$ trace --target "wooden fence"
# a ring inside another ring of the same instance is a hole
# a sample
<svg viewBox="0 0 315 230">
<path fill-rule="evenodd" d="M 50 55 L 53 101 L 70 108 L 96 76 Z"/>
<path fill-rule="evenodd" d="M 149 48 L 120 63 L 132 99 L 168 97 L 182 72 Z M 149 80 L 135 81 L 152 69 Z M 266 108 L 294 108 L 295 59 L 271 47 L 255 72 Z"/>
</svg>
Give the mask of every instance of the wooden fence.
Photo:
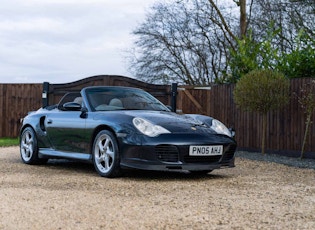
<svg viewBox="0 0 315 230">
<path fill-rule="evenodd" d="M 18 136 L 20 124 L 20 119 L 26 115 L 28 111 L 36 110 L 41 107 L 45 101 L 49 104 L 57 103 L 63 94 L 68 91 L 78 90 L 87 85 L 113 85 L 128 86 L 142 88 L 151 93 L 161 100 L 165 104 L 171 104 L 171 87 L 167 85 L 154 85 L 148 84 L 129 78 L 117 76 L 97 76 L 88 78 L 75 82 L 64 84 L 44 84 L 0 84 L 0 106 L 2 113 L 0 113 L 0 137 L 14 137 Z M 236 138 L 239 148 L 248 150 L 259 151 L 261 144 L 262 117 L 258 114 L 243 111 L 234 104 L 233 97 L 234 85 L 217 85 L 210 88 L 185 86 L 178 86 L 177 106 L 177 110 L 187 113 L 195 113 L 208 115 L 217 118 L 236 131 Z M 305 117 L 297 98 L 300 94 L 300 90 L 303 84 L 310 82 L 312 79 L 307 78 L 291 80 L 291 97 L 289 105 L 277 111 L 270 112 L 268 116 L 268 121 L 266 151 L 297 155 L 301 148 L 305 127 Z M 311 128 L 306 149 L 306 157 L 315 157 L 315 126 L 313 121 Z M 42 96 L 47 94 L 47 99 L 42 100 Z M 315 120 L 315 113 L 313 117 Z"/>
<path fill-rule="evenodd" d="M 239 149 L 255 151 L 260 151 L 262 134 L 262 115 L 251 112 L 246 112 L 237 107 L 234 102 L 233 97 L 234 84 L 226 84 L 224 85 L 216 85 L 207 90 L 195 88 L 188 86 L 179 88 L 180 98 L 177 103 L 178 108 L 185 113 L 202 113 L 219 119 L 229 127 L 233 127 L 236 131 L 236 139 L 238 143 Z M 302 108 L 298 101 L 298 97 L 301 96 L 301 87 L 306 84 L 310 84 L 314 78 L 301 78 L 291 80 L 290 99 L 289 104 L 279 110 L 268 113 L 268 121 L 266 145 L 267 151 L 288 155 L 298 155 L 301 149 L 305 128 L 306 117 Z M 315 121 L 311 124 L 310 131 L 306 147 L 306 155 L 315 159 Z M 313 118 L 315 120 L 315 113 L 314 111 Z"/>
<path fill-rule="evenodd" d="M 20 119 L 26 115 L 28 111 L 36 110 L 41 107 L 42 101 L 42 84 L 0 84 L 0 107 L 1 111 L 0 116 L 0 137 L 17 137 L 19 132 L 20 124 Z"/>
</svg>

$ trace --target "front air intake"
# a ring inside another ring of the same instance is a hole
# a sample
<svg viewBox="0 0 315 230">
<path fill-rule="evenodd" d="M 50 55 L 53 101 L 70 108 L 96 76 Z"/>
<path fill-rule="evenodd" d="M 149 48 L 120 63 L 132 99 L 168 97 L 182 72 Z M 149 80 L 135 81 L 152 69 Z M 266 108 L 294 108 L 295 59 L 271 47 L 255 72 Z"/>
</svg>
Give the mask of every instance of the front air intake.
<svg viewBox="0 0 315 230">
<path fill-rule="evenodd" d="M 155 147 L 155 152 L 158 159 L 159 160 L 163 162 L 178 162 L 179 160 L 179 153 L 177 147 L 172 145 L 159 145 Z"/>
</svg>

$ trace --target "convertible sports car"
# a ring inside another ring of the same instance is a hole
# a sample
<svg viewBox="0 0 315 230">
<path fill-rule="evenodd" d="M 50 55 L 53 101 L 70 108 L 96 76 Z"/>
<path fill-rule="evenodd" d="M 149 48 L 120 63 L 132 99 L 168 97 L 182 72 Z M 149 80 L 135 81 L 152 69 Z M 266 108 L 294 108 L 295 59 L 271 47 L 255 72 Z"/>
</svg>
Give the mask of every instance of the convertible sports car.
<svg viewBox="0 0 315 230">
<path fill-rule="evenodd" d="M 118 177 L 124 168 L 135 169 L 168 171 L 177 170 L 189 171 L 193 173 L 208 173 L 215 169 L 227 167 L 234 167 L 234 154 L 237 146 L 231 131 L 219 121 L 210 117 L 196 114 L 183 115 L 174 113 L 149 93 L 139 89 L 126 87 L 102 86 L 84 88 L 79 92 L 72 92 L 65 95 L 57 105 L 46 107 L 30 113 L 23 119 L 20 135 L 20 150 L 22 161 L 27 164 L 44 164 L 51 158 L 66 158 L 93 162 L 95 168 L 101 177 Z"/>
</svg>

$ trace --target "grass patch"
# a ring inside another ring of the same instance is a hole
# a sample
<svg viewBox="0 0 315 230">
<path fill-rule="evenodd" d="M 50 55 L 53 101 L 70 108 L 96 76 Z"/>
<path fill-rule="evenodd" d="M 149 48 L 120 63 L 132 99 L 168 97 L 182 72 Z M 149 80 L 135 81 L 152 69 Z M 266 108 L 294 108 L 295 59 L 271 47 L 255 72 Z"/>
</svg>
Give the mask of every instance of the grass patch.
<svg viewBox="0 0 315 230">
<path fill-rule="evenodd" d="M 16 146 L 20 145 L 19 144 L 19 138 L 0 138 L 0 147 Z"/>
</svg>

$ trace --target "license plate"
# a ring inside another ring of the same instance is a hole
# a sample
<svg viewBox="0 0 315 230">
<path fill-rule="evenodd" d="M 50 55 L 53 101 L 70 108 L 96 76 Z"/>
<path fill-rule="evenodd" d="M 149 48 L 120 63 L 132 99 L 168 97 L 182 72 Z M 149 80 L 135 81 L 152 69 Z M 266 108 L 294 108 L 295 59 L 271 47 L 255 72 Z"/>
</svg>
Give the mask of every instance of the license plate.
<svg viewBox="0 0 315 230">
<path fill-rule="evenodd" d="M 213 146 L 190 146 L 189 151 L 189 155 L 192 156 L 209 156 L 222 155 L 223 151 L 223 146 L 221 145 L 217 145 Z"/>
</svg>

